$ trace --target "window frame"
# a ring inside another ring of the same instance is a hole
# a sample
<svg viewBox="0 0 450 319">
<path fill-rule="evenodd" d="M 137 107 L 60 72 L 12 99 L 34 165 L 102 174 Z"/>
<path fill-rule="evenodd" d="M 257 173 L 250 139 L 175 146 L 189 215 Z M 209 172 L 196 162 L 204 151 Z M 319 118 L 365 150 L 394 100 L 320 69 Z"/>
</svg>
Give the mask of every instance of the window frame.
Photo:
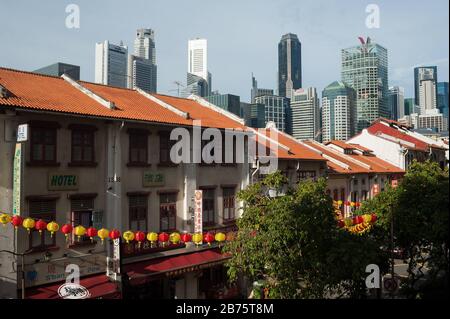
<svg viewBox="0 0 450 319">
<path fill-rule="evenodd" d="M 177 206 L 176 208 L 178 193 L 174 192 L 164 192 L 159 194 L 159 214 L 160 232 L 172 232 L 176 230 L 177 218 Z M 168 227 L 166 228 L 163 227 L 163 220 L 167 218 L 167 223 Z M 163 202 L 162 199 L 164 197 L 168 198 L 166 202 Z M 174 196 L 174 199 L 169 197 Z M 172 224 L 171 222 L 172 219 Z"/>
<path fill-rule="evenodd" d="M 59 164 L 57 161 L 57 149 L 58 145 L 57 138 L 57 130 L 59 127 L 59 125 L 53 122 L 47 122 L 35 121 L 30 123 L 30 148 L 29 163 L 30 165 L 55 166 Z M 34 155 L 34 150 L 38 145 L 42 145 L 41 159 L 36 159 Z M 53 146 L 53 150 L 52 159 L 49 160 L 45 159 L 46 148 L 52 146 Z M 51 133 L 52 143 L 45 143 L 45 137 L 42 137 L 47 133 Z M 41 139 L 37 141 L 36 132 L 41 132 Z"/>
<path fill-rule="evenodd" d="M 37 221 L 41 219 L 48 223 L 56 220 L 56 199 L 28 199 L 29 211 L 29 217 Z M 32 229 L 29 238 L 29 244 L 28 251 L 45 251 L 56 247 L 56 237 L 55 233 L 51 239 L 51 244 L 46 244 L 46 237 L 47 231 L 43 231 L 39 234 L 40 238 L 40 245 L 33 246 L 33 233 L 39 231 L 35 229 Z M 36 213 L 31 210 L 32 204 L 34 202 L 52 202 L 53 207 L 53 212 L 46 212 L 44 213 L 40 212 Z"/>
<path fill-rule="evenodd" d="M 223 222 L 231 222 L 236 220 L 236 188 L 235 186 L 231 187 L 222 187 L 222 197 L 223 201 L 222 205 L 223 211 Z M 226 190 L 231 190 L 233 191 L 233 195 L 225 195 Z M 227 208 L 228 210 L 228 218 L 226 218 L 225 211 Z M 230 213 L 230 209 L 232 209 L 232 214 Z"/>
<path fill-rule="evenodd" d="M 149 166 L 148 160 L 149 158 L 148 154 L 149 152 L 148 141 L 148 137 L 150 134 L 148 130 L 142 129 L 128 129 L 127 132 L 129 136 L 128 141 L 129 142 L 128 149 L 128 162 L 127 166 Z M 137 159 L 132 158 L 133 149 L 137 149 L 138 151 Z M 145 155 L 145 159 L 142 161 L 140 158 L 142 150 Z"/>
<path fill-rule="evenodd" d="M 95 132 L 97 129 L 96 127 L 88 125 L 70 125 L 69 128 L 71 131 L 71 163 L 69 163 L 69 166 L 85 166 L 96 165 L 95 152 Z M 81 147 L 81 160 L 74 160 L 74 147 Z M 91 160 L 84 160 L 86 150 L 85 148 L 91 146 Z M 81 134 L 81 144 L 75 144 L 74 142 L 75 134 Z M 88 140 L 90 144 L 84 143 L 84 135 L 88 134 Z"/>
</svg>

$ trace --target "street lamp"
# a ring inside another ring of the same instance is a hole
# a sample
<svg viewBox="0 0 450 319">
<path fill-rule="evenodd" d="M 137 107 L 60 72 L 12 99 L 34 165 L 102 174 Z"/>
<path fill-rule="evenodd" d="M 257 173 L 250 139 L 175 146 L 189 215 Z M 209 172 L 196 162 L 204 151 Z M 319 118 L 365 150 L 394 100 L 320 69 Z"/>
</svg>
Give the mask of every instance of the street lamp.
<svg viewBox="0 0 450 319">
<path fill-rule="evenodd" d="M 3 252 L 11 254 L 15 256 L 20 256 L 21 258 L 21 269 L 22 273 L 21 284 L 21 298 L 24 299 L 25 299 L 25 258 L 26 253 L 16 253 L 12 251 L 5 250 L 1 250 L 0 252 Z"/>
</svg>

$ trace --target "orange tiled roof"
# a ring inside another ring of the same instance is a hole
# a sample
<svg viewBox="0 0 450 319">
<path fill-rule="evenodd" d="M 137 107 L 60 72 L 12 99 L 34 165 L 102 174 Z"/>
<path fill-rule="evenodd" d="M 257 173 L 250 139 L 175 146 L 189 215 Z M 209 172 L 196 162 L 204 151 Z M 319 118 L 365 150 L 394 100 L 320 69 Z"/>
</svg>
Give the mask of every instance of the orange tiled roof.
<svg viewBox="0 0 450 319">
<path fill-rule="evenodd" d="M 390 164 L 383 160 L 373 155 L 366 156 L 368 155 L 355 154 L 349 155 L 333 150 L 322 144 L 309 141 L 305 141 L 306 144 L 318 150 L 324 154 L 348 166 L 348 169 L 338 164 L 328 160 L 327 164 L 331 172 L 343 174 L 366 173 L 384 173 L 401 174 L 405 172 L 402 169 Z M 362 163 L 362 164 L 352 161 L 352 159 Z M 364 165 L 364 164 L 369 165 L 370 169 Z M 341 143 L 348 144 L 343 142 Z"/>
<path fill-rule="evenodd" d="M 126 119 L 149 122 L 165 123 L 183 125 L 192 125 L 193 120 L 201 120 L 204 127 L 227 128 L 246 128 L 242 124 L 221 113 L 201 105 L 195 101 L 187 99 L 174 98 L 157 94 L 152 94 L 177 109 L 190 113 L 190 118 L 185 118 L 149 99 L 134 90 L 120 88 L 85 82 L 78 83 L 104 99 L 112 102 L 116 105 L 116 109 L 109 109 L 82 92 L 60 77 L 50 76 L 4 68 L 0 68 L 0 85 L 6 88 L 13 95 L 5 99 L 0 97 L 0 107 L 4 106 L 81 115 L 119 119 Z"/>
<path fill-rule="evenodd" d="M 278 158 L 282 159 L 303 160 L 315 160 L 324 161 L 324 159 L 316 152 L 310 149 L 299 141 L 295 140 L 295 138 L 277 130 L 273 130 L 277 133 L 278 142 L 282 145 L 278 149 Z M 271 139 L 271 129 L 264 129 L 266 130 L 261 130 L 264 135 Z M 267 147 L 269 147 L 270 142 L 266 142 Z M 262 137 L 257 141 L 262 141 L 263 139 Z M 287 147 L 288 149 L 287 151 L 283 146 Z"/>
</svg>

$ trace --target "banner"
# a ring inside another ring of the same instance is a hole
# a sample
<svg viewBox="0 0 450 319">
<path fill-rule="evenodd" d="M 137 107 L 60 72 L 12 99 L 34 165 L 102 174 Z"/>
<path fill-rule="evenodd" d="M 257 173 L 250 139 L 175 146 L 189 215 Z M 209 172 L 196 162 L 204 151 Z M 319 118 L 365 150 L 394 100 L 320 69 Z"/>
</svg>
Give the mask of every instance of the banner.
<svg viewBox="0 0 450 319">
<path fill-rule="evenodd" d="M 21 207 L 21 190 L 22 156 L 22 143 L 16 143 L 14 156 L 13 171 L 13 206 L 12 210 L 14 215 L 20 215 Z"/>
<path fill-rule="evenodd" d="M 195 190 L 195 194 L 194 199 L 195 203 L 194 216 L 194 233 L 202 233 L 203 231 L 202 227 L 203 225 L 203 214 L 202 203 L 203 197 L 202 190 Z"/>
</svg>

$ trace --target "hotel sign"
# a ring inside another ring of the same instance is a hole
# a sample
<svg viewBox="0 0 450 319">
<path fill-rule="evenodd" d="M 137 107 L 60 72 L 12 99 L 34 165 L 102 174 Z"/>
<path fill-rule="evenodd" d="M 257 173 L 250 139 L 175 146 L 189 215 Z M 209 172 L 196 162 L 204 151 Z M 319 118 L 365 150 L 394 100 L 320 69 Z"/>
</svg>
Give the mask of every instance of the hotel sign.
<svg viewBox="0 0 450 319">
<path fill-rule="evenodd" d="M 48 176 L 48 190 L 54 191 L 67 190 L 78 190 L 79 186 L 79 179 L 77 174 L 69 172 L 62 173 L 60 172 L 50 172 Z"/>
<path fill-rule="evenodd" d="M 149 187 L 164 186 L 165 182 L 165 179 L 163 174 L 158 172 L 146 171 L 145 171 L 143 175 L 143 187 Z"/>
<path fill-rule="evenodd" d="M 194 201 L 194 233 L 202 233 L 203 231 L 202 227 L 203 225 L 202 217 L 203 217 L 202 201 L 203 197 L 202 190 L 195 190 Z"/>
</svg>

